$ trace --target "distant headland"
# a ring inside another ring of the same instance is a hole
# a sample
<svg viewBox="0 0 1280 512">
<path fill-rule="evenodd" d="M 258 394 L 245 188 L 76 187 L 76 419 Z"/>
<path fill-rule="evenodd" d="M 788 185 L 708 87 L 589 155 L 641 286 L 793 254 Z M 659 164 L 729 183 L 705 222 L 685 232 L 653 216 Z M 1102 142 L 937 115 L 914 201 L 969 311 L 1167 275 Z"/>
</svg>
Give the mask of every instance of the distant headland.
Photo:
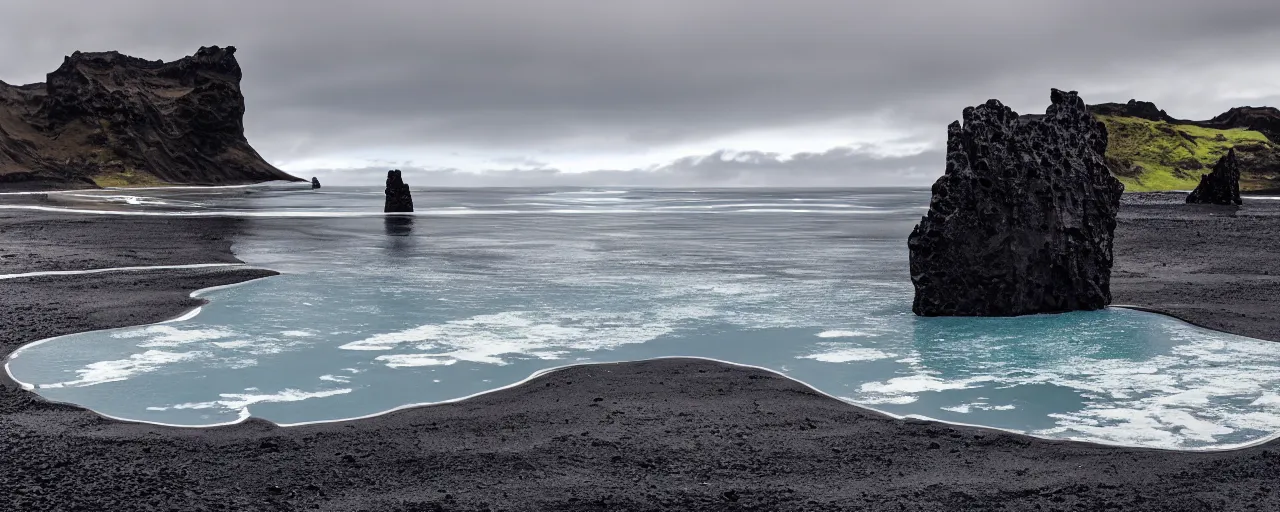
<svg viewBox="0 0 1280 512">
<path fill-rule="evenodd" d="M 232 185 L 277 180 L 303 181 L 270 165 L 250 146 L 244 135 L 245 102 L 239 86 L 243 74 L 235 56 L 235 47 L 202 47 L 193 55 L 170 62 L 144 60 L 114 52 L 73 52 L 43 83 L 15 86 L 0 81 L 0 188 L 29 190 L 178 184 L 193 185 Z"/>
</svg>

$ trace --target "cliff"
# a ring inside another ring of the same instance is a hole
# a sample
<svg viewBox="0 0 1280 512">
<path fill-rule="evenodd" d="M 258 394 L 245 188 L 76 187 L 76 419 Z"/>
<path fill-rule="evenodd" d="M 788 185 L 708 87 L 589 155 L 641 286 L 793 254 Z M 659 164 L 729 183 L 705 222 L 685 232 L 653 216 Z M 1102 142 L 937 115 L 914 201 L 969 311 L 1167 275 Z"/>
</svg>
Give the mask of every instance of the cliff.
<svg viewBox="0 0 1280 512">
<path fill-rule="evenodd" d="M 1108 103 L 1089 106 L 1090 111 L 1107 126 L 1110 140 L 1106 156 L 1107 164 L 1112 173 L 1126 185 L 1126 191 L 1190 190 L 1198 186 L 1201 177 L 1209 173 L 1213 165 L 1234 148 L 1240 166 L 1240 188 L 1244 191 L 1280 190 L 1280 110 L 1269 107 L 1237 107 L 1206 121 L 1192 121 L 1173 118 L 1152 103 L 1131 100 L 1126 104 Z"/>
<path fill-rule="evenodd" d="M 112 52 L 71 54 L 44 82 L 16 87 L 0 81 L 0 188 L 40 189 L 173 184 L 222 185 L 278 180 L 301 181 L 269 164 L 250 146 L 244 135 L 245 102 L 239 86 L 243 73 L 234 56 L 235 47 L 201 47 L 195 54 L 172 62 L 149 61 Z"/>
</svg>

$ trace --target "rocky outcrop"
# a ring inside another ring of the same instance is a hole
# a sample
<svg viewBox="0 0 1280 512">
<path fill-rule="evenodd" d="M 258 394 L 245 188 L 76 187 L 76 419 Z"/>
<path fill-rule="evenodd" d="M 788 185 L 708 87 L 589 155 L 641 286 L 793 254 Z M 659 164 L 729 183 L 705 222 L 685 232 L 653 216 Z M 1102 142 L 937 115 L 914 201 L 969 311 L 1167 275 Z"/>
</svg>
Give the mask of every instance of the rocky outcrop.
<svg viewBox="0 0 1280 512">
<path fill-rule="evenodd" d="M 321 188 L 321 184 L 320 183 L 316 177 L 311 178 L 311 186 L 312 190 Z"/>
<path fill-rule="evenodd" d="M 402 180 L 401 170 L 390 170 L 386 182 L 384 212 L 390 213 L 407 212 L 414 212 L 413 204 L 409 186 Z"/>
<path fill-rule="evenodd" d="M 1126 103 L 1105 103 L 1088 106 L 1091 113 L 1098 115 L 1104 115 L 1134 117 L 1155 121 L 1161 121 L 1173 123 L 1178 122 L 1164 111 L 1157 108 L 1155 103 L 1131 99 Z"/>
<path fill-rule="evenodd" d="M 1208 128 L 1223 129 L 1242 128 L 1259 132 L 1266 136 L 1271 142 L 1280 144 L 1280 109 L 1272 107 L 1256 107 L 1246 106 L 1233 108 L 1207 121 L 1195 121 L 1190 123 L 1195 125 Z"/>
<path fill-rule="evenodd" d="M 298 180 L 267 163 L 245 140 L 243 120 L 246 105 L 239 86 L 243 74 L 234 56 L 235 47 L 201 47 L 194 55 L 170 62 L 144 60 L 113 52 L 72 54 L 42 83 L 14 87 L 0 81 L 0 187 L 93 187 L 97 184 L 117 185 L 184 184 L 212 185 L 249 183 L 273 180 Z"/>
<path fill-rule="evenodd" d="M 1005 316 L 1102 308 L 1110 303 L 1110 278 L 1113 234 L 1123 186 L 1109 174 L 1103 160 L 1108 141 L 1105 127 L 1091 115 L 1077 93 L 1053 90 L 1046 115 L 1022 118 L 996 100 L 963 110 L 963 125 L 955 121 L 948 128 L 946 173 L 934 183 L 930 209 L 908 238 L 911 277 L 916 290 L 913 311 L 922 316 Z"/>
<path fill-rule="evenodd" d="M 1202 176 L 1199 185 L 1187 196 L 1186 203 L 1193 204 L 1242 205 L 1239 182 L 1240 174 L 1240 166 L 1234 149 L 1230 149 L 1214 166 L 1211 172 Z"/>
</svg>

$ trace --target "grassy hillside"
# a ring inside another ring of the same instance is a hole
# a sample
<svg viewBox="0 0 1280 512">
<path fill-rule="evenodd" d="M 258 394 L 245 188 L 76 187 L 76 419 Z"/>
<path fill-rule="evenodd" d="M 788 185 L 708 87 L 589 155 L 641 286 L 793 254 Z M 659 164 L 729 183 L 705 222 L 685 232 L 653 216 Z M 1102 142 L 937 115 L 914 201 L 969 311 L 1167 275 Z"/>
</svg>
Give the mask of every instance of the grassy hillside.
<svg viewBox="0 0 1280 512">
<path fill-rule="evenodd" d="M 1251 172 L 1250 163 L 1270 161 L 1280 150 L 1260 132 L 1241 129 L 1222 130 L 1129 117 L 1099 115 L 1095 116 L 1106 125 L 1109 133 L 1109 144 L 1106 156 L 1113 173 L 1126 187 L 1127 192 L 1194 189 L 1202 175 L 1208 173 L 1214 163 L 1232 147 L 1236 148 L 1245 170 L 1241 185 L 1243 191 L 1269 187 L 1265 180 L 1269 177 L 1256 172 Z"/>
</svg>

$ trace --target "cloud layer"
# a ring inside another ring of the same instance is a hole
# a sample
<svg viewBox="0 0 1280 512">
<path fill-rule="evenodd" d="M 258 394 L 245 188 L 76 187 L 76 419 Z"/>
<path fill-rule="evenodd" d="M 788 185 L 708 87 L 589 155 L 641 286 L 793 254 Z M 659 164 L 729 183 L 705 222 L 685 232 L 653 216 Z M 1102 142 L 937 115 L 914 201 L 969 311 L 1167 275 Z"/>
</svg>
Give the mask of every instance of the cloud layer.
<svg viewBox="0 0 1280 512">
<path fill-rule="evenodd" d="M 888 140 L 912 139 L 915 153 L 941 147 L 947 124 L 965 107 L 996 96 L 1021 112 L 1043 111 L 1050 87 L 1078 89 L 1089 102 L 1123 101 L 1133 97 L 1154 101 L 1177 117 L 1206 118 L 1234 105 L 1273 102 L 1280 91 L 1280 62 L 1270 56 L 1280 40 L 1280 4 L 1270 0 L 1221 1 L 1010 0 L 863 2 L 836 0 L 648 0 L 644 1 L 488 0 L 426 2 L 315 0 L 303 3 L 230 0 L 213 4 L 125 0 L 116 2 L 22 2 L 8 7 L 0 25 L 0 78 L 12 83 L 38 81 L 72 51 L 114 49 L 148 58 L 174 59 L 209 44 L 236 45 L 245 74 L 249 139 L 267 159 L 306 175 L 299 167 L 360 167 L 384 159 L 472 171 L 501 167 L 499 160 L 532 160 L 563 169 L 697 169 L 681 175 L 755 181 L 771 169 L 828 169 L 850 184 L 879 180 L 880 163 L 838 158 Z M 811 152 L 815 159 L 745 160 L 728 170 L 725 159 L 679 159 L 686 155 L 710 155 L 721 149 L 747 154 Z M 937 158 L 932 171 L 919 174 L 924 183 L 942 171 Z M 835 160 L 867 167 L 834 169 Z"/>
</svg>

